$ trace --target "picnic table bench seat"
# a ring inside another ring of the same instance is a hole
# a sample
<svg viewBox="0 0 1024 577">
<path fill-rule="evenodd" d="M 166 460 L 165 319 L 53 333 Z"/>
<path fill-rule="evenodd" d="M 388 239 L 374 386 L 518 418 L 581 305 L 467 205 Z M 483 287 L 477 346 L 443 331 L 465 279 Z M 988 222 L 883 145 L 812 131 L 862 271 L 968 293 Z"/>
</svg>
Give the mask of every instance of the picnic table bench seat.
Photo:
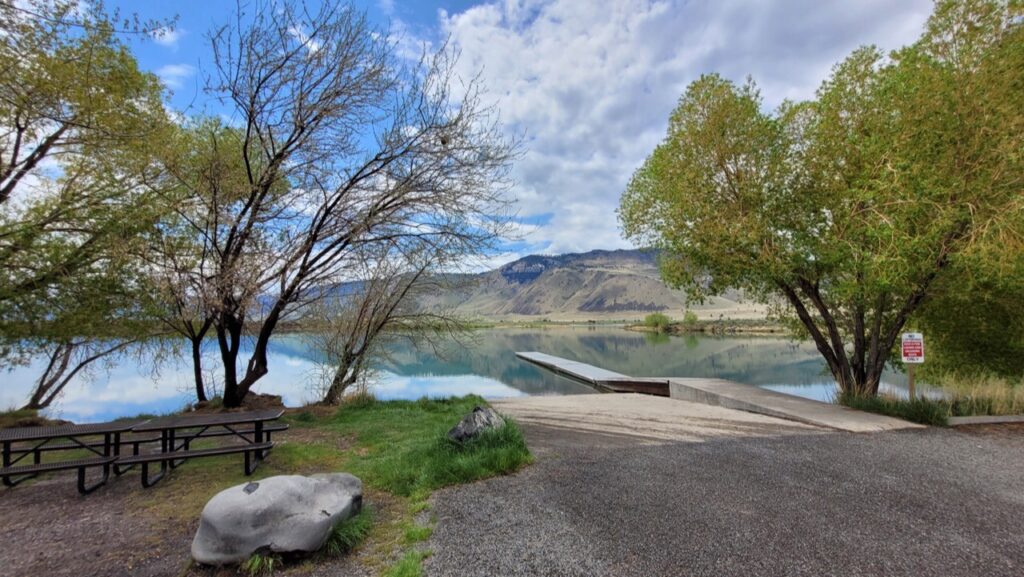
<svg viewBox="0 0 1024 577">
<path fill-rule="evenodd" d="M 193 450 L 189 449 L 164 452 L 143 454 L 121 457 L 117 461 L 115 467 L 130 466 L 141 464 L 142 470 L 141 478 L 143 487 L 148 488 L 160 480 L 166 473 L 169 464 L 176 467 L 176 463 L 191 458 L 243 453 L 245 454 L 245 475 L 251 475 L 264 451 L 269 451 L 273 446 L 272 441 L 255 444 L 235 445 Z M 160 472 L 151 477 L 149 473 L 149 463 L 161 463 Z"/>
<path fill-rule="evenodd" d="M 12 487 L 41 473 L 64 470 L 78 469 L 78 489 L 81 494 L 89 494 L 108 480 L 111 465 L 118 459 L 113 456 L 99 456 L 89 458 L 45 463 L 34 463 L 30 465 L 16 465 L 0 468 L 0 475 L 5 486 Z M 103 474 L 100 480 L 90 485 L 86 484 L 85 474 L 87 469 L 92 467 L 103 467 Z"/>
</svg>

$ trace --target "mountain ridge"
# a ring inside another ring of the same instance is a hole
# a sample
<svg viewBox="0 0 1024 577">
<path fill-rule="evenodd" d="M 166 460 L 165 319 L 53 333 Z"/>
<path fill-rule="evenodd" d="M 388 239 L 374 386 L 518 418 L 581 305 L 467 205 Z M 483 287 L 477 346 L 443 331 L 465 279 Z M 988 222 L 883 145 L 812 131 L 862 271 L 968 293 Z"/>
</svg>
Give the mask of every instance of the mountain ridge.
<svg viewBox="0 0 1024 577">
<path fill-rule="evenodd" d="M 655 311 L 680 319 L 688 309 L 702 318 L 764 318 L 765 307 L 747 301 L 735 290 L 700 304 L 688 302 L 683 292 L 671 289 L 660 279 L 656 251 L 620 249 L 556 255 L 528 255 L 487 272 L 467 276 L 469 283 L 447 294 L 428 297 L 424 303 L 427 307 L 448 309 L 460 315 L 493 320 L 550 320 L 554 321 L 619 320 L 637 320 Z"/>
</svg>

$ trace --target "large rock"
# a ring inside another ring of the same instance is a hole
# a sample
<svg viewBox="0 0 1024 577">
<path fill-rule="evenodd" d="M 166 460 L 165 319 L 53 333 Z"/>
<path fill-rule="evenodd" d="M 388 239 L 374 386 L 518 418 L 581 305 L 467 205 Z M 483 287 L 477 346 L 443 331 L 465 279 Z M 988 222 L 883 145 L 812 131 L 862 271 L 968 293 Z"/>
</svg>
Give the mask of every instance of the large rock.
<svg viewBox="0 0 1024 577">
<path fill-rule="evenodd" d="M 490 429 L 496 429 L 505 426 L 504 419 L 493 409 L 477 406 L 454 427 L 448 432 L 448 436 L 451 440 L 462 443 L 479 435 L 483 430 Z"/>
<path fill-rule="evenodd" d="M 303 553 L 315 551 L 322 547 L 335 525 L 359 512 L 362 502 L 362 482 L 347 472 L 306 477 L 295 475 L 277 476 L 229 488 L 215 495 L 207 504 L 202 512 L 200 525 L 191 547 L 192 557 L 198 562 L 211 565 L 223 565 L 243 562 L 256 552 Z"/>
</svg>

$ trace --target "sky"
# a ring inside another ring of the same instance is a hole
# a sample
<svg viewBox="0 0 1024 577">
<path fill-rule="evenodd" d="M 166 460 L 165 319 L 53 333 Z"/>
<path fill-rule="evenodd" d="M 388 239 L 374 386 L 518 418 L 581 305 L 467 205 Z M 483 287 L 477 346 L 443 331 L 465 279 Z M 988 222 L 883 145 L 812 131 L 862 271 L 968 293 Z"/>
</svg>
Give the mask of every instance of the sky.
<svg viewBox="0 0 1024 577">
<path fill-rule="evenodd" d="M 611 0 L 507 0 L 490 2 L 401 0 L 368 0 L 354 3 L 366 12 L 373 24 L 392 33 L 405 47 L 436 47 L 446 40 L 462 54 L 457 68 L 465 79 L 479 74 L 508 134 L 523 137 L 524 153 L 512 169 L 519 237 L 485 262 L 493 267 L 529 254 L 555 254 L 631 247 L 621 236 L 615 210 L 630 176 L 663 138 L 670 113 L 688 84 L 706 73 L 718 73 L 739 83 L 751 76 L 760 87 L 767 109 L 787 100 L 810 99 L 833 65 L 860 45 L 873 44 L 887 51 L 911 43 L 919 36 L 932 6 L 931 0 Z M 205 33 L 230 18 L 236 0 L 183 0 L 176 2 L 138 2 L 122 0 L 111 5 L 150 18 L 178 18 L 175 29 L 159 38 L 133 46 L 142 67 L 158 74 L 173 92 L 169 104 L 177 110 L 208 111 L 202 90 L 204 72 L 213 63 Z"/>
</svg>

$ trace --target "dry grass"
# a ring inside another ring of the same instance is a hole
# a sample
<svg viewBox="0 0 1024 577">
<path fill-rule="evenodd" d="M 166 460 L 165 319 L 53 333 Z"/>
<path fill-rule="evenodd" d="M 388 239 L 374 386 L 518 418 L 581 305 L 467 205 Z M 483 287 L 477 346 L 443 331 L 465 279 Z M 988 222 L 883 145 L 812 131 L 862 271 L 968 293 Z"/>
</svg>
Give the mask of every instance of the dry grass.
<svg viewBox="0 0 1024 577">
<path fill-rule="evenodd" d="M 988 376 L 973 376 L 950 374 L 937 379 L 939 383 L 947 392 L 951 403 L 953 416 L 992 415 L 1017 415 L 1024 414 L 1024 384 L 1015 383 L 1003 378 Z"/>
</svg>

